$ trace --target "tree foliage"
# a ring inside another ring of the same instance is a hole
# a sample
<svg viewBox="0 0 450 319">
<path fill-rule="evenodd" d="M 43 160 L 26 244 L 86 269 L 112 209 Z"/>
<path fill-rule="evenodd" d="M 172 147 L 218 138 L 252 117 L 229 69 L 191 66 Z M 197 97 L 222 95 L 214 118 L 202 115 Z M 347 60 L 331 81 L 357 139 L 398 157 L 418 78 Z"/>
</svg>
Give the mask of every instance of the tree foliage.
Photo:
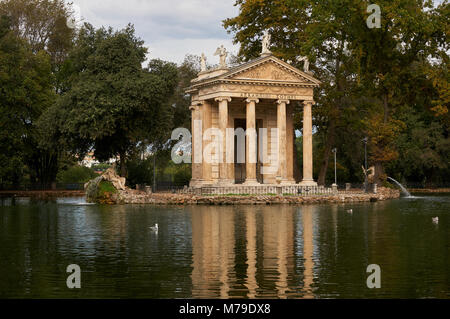
<svg viewBox="0 0 450 319">
<path fill-rule="evenodd" d="M 417 177 L 402 162 L 405 150 L 401 147 L 403 134 L 408 131 L 411 122 L 405 122 L 404 113 L 412 111 L 429 125 L 436 125 L 442 128 L 433 140 L 439 145 L 448 145 L 448 21 L 449 5 L 447 0 L 435 8 L 432 1 L 377 0 L 381 10 L 381 28 L 369 28 L 365 22 L 371 13 L 366 11 L 370 2 L 361 0 L 330 0 L 326 1 L 304 0 L 236 0 L 236 6 L 240 8 L 239 15 L 224 21 L 224 27 L 233 34 L 235 42 L 240 44 L 240 57 L 245 60 L 257 57 L 261 49 L 261 38 L 264 30 L 269 30 L 272 36 L 272 50 L 274 54 L 300 68 L 297 58 L 306 55 L 312 63 L 311 68 L 323 84 L 315 93 L 316 105 L 314 112 L 314 119 L 319 157 L 316 163 L 320 163 L 317 173 L 320 184 L 324 184 L 326 179 L 331 180 L 332 173 L 328 168 L 332 148 L 338 147 L 340 162 L 348 166 L 354 177 L 359 176 L 364 156 L 361 141 L 365 135 L 369 137 L 369 153 L 370 165 L 376 165 L 377 179 L 385 178 L 384 168 L 403 170 L 406 178 L 417 181 Z M 433 152 L 433 166 L 448 178 L 448 162 L 445 152 Z M 295 117 L 296 128 L 301 129 L 301 107 Z M 420 161 L 423 169 L 430 164 Z"/>
<path fill-rule="evenodd" d="M 53 89 L 53 77 L 51 69 L 50 57 L 43 50 L 35 54 L 24 40 L 16 37 L 10 29 L 10 17 L 2 16 L 0 20 L 0 149 L 1 159 L 3 164 L 1 169 L 0 178 L 18 184 L 25 173 L 24 166 L 28 164 L 29 173 L 35 178 L 42 182 L 46 182 L 45 170 L 47 163 L 42 162 L 36 154 L 41 151 L 37 146 L 38 135 L 36 123 L 41 114 L 54 103 L 56 96 Z"/>
<path fill-rule="evenodd" d="M 172 112 L 166 103 L 173 93 L 177 82 L 177 69 L 174 64 L 158 60 L 151 60 L 146 68 L 142 68 L 147 52 L 142 41 L 135 36 L 135 30 L 131 25 L 120 31 L 107 30 L 103 28 L 96 30 L 91 25 L 85 24 L 76 40 L 73 53 L 69 56 L 66 68 L 71 71 L 71 81 L 67 87 L 67 91 L 60 99 L 52 112 L 54 117 L 59 123 L 62 136 L 81 154 L 93 148 L 95 155 L 100 161 L 120 156 L 122 175 L 126 173 L 125 167 L 127 159 L 139 150 L 139 146 L 152 144 L 167 140 L 172 126 Z"/>
</svg>

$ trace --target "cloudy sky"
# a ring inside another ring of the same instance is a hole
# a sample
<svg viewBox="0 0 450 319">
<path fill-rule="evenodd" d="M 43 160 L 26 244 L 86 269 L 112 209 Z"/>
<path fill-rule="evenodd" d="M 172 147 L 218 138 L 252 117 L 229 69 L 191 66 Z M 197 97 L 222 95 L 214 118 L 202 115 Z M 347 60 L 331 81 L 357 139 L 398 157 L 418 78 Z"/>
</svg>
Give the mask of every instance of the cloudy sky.
<svg viewBox="0 0 450 319">
<path fill-rule="evenodd" d="M 216 49 L 222 44 L 232 53 L 237 53 L 238 47 L 232 44 L 232 35 L 227 33 L 222 26 L 222 20 L 238 15 L 238 9 L 234 6 L 235 0 L 71 0 L 66 2 L 72 2 L 78 19 L 91 23 L 96 27 L 111 26 L 116 29 L 124 28 L 128 23 L 134 24 L 138 36 L 144 40 L 149 49 L 149 59 L 158 58 L 179 63 L 183 61 L 185 54 L 194 54 L 199 55 L 203 52 L 207 55 L 209 63 L 214 64 L 218 63 L 218 57 L 213 56 Z"/>
<path fill-rule="evenodd" d="M 208 62 L 212 64 L 218 63 L 218 57 L 213 56 L 216 48 L 223 44 L 231 53 L 237 54 L 238 47 L 232 44 L 232 35 L 227 33 L 222 26 L 222 20 L 238 15 L 238 8 L 234 6 L 235 0 L 65 0 L 73 3 L 77 18 L 92 24 L 96 27 L 111 26 L 116 29 L 124 28 L 128 23 L 134 24 L 138 36 L 144 40 L 149 49 L 149 59 L 158 58 L 178 63 L 182 62 L 186 54 L 193 54 L 200 55 L 203 51 L 208 58 Z M 433 0 L 437 4 L 444 0 Z"/>
</svg>

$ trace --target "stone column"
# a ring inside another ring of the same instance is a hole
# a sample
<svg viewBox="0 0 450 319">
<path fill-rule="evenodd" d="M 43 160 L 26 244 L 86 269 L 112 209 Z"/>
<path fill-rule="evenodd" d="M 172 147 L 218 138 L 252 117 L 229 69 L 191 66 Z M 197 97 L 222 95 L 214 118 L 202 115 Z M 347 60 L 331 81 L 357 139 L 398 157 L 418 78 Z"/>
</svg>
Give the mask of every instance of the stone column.
<svg viewBox="0 0 450 319">
<path fill-rule="evenodd" d="M 212 125 L 212 115 L 211 102 L 204 100 L 202 107 L 203 108 L 201 116 L 202 116 L 202 135 L 203 133 L 202 139 L 205 138 L 207 130 L 211 129 Z M 212 177 L 211 156 L 208 154 L 206 157 L 204 153 L 204 148 L 203 150 L 202 173 L 203 185 L 208 185 L 212 184 Z M 204 140 L 202 144 L 206 146 L 206 142 Z"/>
<path fill-rule="evenodd" d="M 288 184 L 287 167 L 286 145 L 287 141 L 286 136 L 286 105 L 291 102 L 288 100 L 278 100 L 277 103 L 278 104 L 277 111 L 277 117 L 278 139 L 278 167 L 279 167 L 278 171 L 278 175 L 281 179 L 281 184 Z"/>
<path fill-rule="evenodd" d="M 200 108 L 203 102 L 193 102 L 189 109 L 190 109 L 192 113 L 192 122 L 191 126 L 192 130 L 192 148 L 191 146 L 192 154 L 192 178 L 190 184 L 191 187 L 196 187 L 201 185 L 203 172 L 202 169 L 202 155 L 203 150 L 202 143 L 202 122 L 198 122 L 202 120 L 202 111 Z"/>
<path fill-rule="evenodd" d="M 260 185 L 257 181 L 256 174 L 257 150 L 257 145 L 256 122 L 256 103 L 259 103 L 259 99 L 251 98 L 246 100 L 247 105 L 246 108 L 246 178 L 245 185 Z"/>
<path fill-rule="evenodd" d="M 303 129 L 303 179 L 300 185 L 305 186 L 317 186 L 317 184 L 313 178 L 313 156 L 312 133 L 312 106 L 316 103 L 311 100 L 309 101 L 304 101 L 304 106 Z"/>
<path fill-rule="evenodd" d="M 226 144 L 227 138 L 226 130 L 228 126 L 228 103 L 231 102 L 231 97 L 220 97 L 215 99 L 219 104 L 219 128 L 221 132 L 222 136 L 222 144 L 220 148 L 222 153 L 219 157 L 220 161 L 219 166 L 219 183 L 223 185 L 228 185 L 232 183 L 228 175 L 228 166 L 226 162 L 227 158 L 226 154 L 227 150 Z"/>
</svg>

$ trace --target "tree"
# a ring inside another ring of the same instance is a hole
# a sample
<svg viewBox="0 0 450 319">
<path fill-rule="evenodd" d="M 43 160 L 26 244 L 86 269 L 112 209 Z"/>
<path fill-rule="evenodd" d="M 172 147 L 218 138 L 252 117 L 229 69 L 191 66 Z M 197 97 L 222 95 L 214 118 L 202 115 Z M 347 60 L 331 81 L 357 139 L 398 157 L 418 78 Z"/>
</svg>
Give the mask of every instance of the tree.
<svg viewBox="0 0 450 319">
<path fill-rule="evenodd" d="M 32 52 L 46 51 L 51 57 L 52 65 L 55 67 L 63 62 L 71 48 L 73 39 L 75 34 L 75 30 L 69 27 L 67 21 L 72 20 L 73 11 L 68 3 L 62 0 L 3 0 L 0 4 L 0 14 L 9 16 L 11 20 L 11 28 L 18 37 L 25 40 L 30 45 Z"/>
<path fill-rule="evenodd" d="M 59 120 L 60 130 L 69 144 L 74 146 L 81 155 L 89 147 L 94 149 L 96 158 L 102 161 L 114 157 L 119 157 L 122 177 L 126 175 L 126 160 L 143 146 L 167 140 L 172 125 L 171 110 L 164 106 L 173 92 L 177 82 L 177 72 L 175 64 L 153 59 L 144 70 L 142 67 L 147 51 L 142 41 L 135 36 L 135 31 L 132 25 L 119 31 L 101 29 L 97 30 L 85 23 L 76 42 L 73 55 L 69 59 L 69 69 L 73 70 L 72 79 L 67 92 L 62 96 L 53 112 Z"/>
<path fill-rule="evenodd" d="M 29 172 L 31 182 L 38 182 L 47 188 L 55 179 L 59 164 L 60 157 L 66 155 L 57 143 L 45 143 L 44 138 L 49 135 L 45 130 L 53 127 L 48 123 L 40 129 L 41 116 L 56 100 L 56 93 L 60 92 L 60 69 L 71 47 L 75 30 L 68 27 L 67 22 L 71 18 L 72 12 L 71 7 L 62 0 L 6 0 L 0 2 L 0 15 L 7 16 L 9 21 L 8 26 L 10 37 L 16 38 L 23 48 L 22 52 L 17 56 L 25 66 L 17 63 L 18 59 L 11 58 L 10 72 L 17 72 L 16 79 L 31 87 L 23 88 L 22 95 L 10 96 L 9 104 L 14 105 L 6 112 L 13 118 L 22 118 L 27 132 L 16 131 L 21 137 L 21 144 L 15 144 L 15 149 L 20 155 Z M 35 73 L 22 74 L 24 69 L 29 70 L 33 69 Z M 24 118 L 23 114 L 24 111 L 28 112 Z M 26 104 L 25 108 L 18 107 Z M 10 80 L 9 84 L 16 83 Z M 30 76 L 34 82 L 30 82 Z M 45 147 L 51 144 L 53 147 Z"/>
<path fill-rule="evenodd" d="M 31 179 L 36 179 L 42 183 L 46 183 L 56 176 L 56 172 L 49 178 L 45 171 L 47 163 L 36 161 L 35 153 L 42 151 L 37 147 L 37 138 L 36 121 L 45 109 L 51 106 L 56 97 L 53 88 L 53 79 L 51 68 L 50 57 L 44 52 L 33 53 L 28 44 L 13 34 L 10 27 L 10 18 L 2 16 L 0 22 L 0 131 L 0 145 L 3 163 L 7 163 L 2 170 L 2 179 L 6 179 L 17 185 L 24 172 L 23 166 L 27 164 L 31 171 Z"/>
<path fill-rule="evenodd" d="M 189 109 L 191 102 L 190 96 L 185 93 L 185 89 L 191 85 L 191 80 L 197 77 L 197 76 L 200 71 L 200 57 L 193 55 L 186 55 L 185 59 L 178 67 L 178 83 L 175 91 L 173 96 L 169 102 L 175 107 L 174 114 L 174 128 L 182 127 L 183 128 L 191 128 L 191 112 Z"/>
<path fill-rule="evenodd" d="M 316 101 L 314 123 L 323 134 L 315 135 L 325 140 L 318 151 L 321 155 L 318 183 L 324 185 L 331 151 L 339 141 L 337 135 L 340 130 L 350 130 L 356 126 L 355 115 L 355 107 L 351 102 L 349 93 L 353 88 L 355 67 L 347 47 L 354 23 L 357 23 L 355 15 L 346 8 L 354 6 L 354 1 L 302 1 L 236 1 L 241 8 L 241 14 L 237 17 L 225 20 L 224 26 L 235 33 L 235 41 L 241 44 L 240 54 L 249 59 L 258 56 L 260 51 L 260 37 L 265 29 L 271 30 L 272 38 L 272 50 L 276 56 L 285 60 L 290 60 L 295 67 L 303 68 L 297 60 L 300 56 L 308 56 L 316 76 L 322 80 L 323 84 L 316 92 Z M 302 107 L 295 117 L 295 128 L 301 131 Z"/>
<path fill-rule="evenodd" d="M 369 29 L 365 23 L 369 15 L 367 8 L 370 2 L 361 0 L 332 0 L 328 1 L 300 0 L 263 0 L 259 1 L 237 0 L 236 4 L 240 10 L 238 16 L 224 21 L 225 28 L 234 33 L 234 41 L 240 44 L 240 56 L 245 60 L 257 57 L 261 49 L 261 37 L 264 30 L 270 30 L 272 37 L 272 51 L 277 57 L 291 61 L 294 66 L 301 67 L 295 59 L 301 55 L 309 56 L 315 76 L 322 80 L 323 84 L 315 93 L 317 102 L 314 112 L 314 121 L 317 131 L 315 138 L 321 139 L 317 145 L 322 156 L 318 182 L 325 184 L 332 147 L 337 147 L 347 163 L 353 166 L 348 169 L 356 174 L 360 169 L 362 156 L 355 156 L 355 147 L 360 150 L 362 136 L 367 134 L 370 139 L 370 162 L 376 166 L 377 180 L 384 176 L 384 168 L 388 163 L 395 162 L 399 155 L 396 142 L 405 126 L 400 116 L 408 104 L 418 108 L 432 109 L 442 121 L 449 118 L 445 116 L 448 103 L 448 73 L 446 63 L 448 59 L 448 1 L 434 9 L 432 1 L 421 1 L 384 0 L 376 2 L 381 8 L 381 28 Z M 295 117 L 296 129 L 300 128 L 301 117 L 299 113 Z M 435 66 L 424 72 L 431 65 L 430 57 L 438 59 Z M 427 99 L 427 93 L 435 98 L 432 102 Z M 434 80 L 434 88 L 429 85 Z"/>
</svg>

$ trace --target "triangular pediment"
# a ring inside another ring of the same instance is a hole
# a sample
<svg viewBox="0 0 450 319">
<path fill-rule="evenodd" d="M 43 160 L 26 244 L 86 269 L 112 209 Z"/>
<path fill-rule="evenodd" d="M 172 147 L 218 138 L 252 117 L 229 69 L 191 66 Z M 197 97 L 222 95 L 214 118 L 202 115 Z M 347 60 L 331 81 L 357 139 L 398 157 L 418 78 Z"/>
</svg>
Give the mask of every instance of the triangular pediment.
<svg viewBox="0 0 450 319">
<path fill-rule="evenodd" d="M 299 70 L 273 56 L 270 56 L 265 58 L 261 58 L 242 65 L 221 76 L 221 78 L 232 80 L 258 80 L 262 81 L 285 82 L 314 85 L 316 86 L 320 85 L 320 81 L 314 78 L 313 76 Z"/>
</svg>

